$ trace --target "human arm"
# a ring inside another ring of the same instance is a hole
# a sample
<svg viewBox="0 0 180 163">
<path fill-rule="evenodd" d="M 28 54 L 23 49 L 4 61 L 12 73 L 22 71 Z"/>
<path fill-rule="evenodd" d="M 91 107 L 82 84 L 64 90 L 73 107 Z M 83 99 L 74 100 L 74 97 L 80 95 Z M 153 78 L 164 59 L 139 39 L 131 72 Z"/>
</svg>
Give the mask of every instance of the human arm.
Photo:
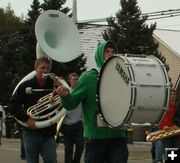
<svg viewBox="0 0 180 163">
<path fill-rule="evenodd" d="M 8 104 L 8 106 L 6 110 L 6 114 L 8 114 L 12 115 L 18 119 L 24 122 L 26 122 L 29 117 L 30 116 L 27 116 L 25 111 L 23 107 L 23 94 L 21 93 L 21 89 L 23 89 L 19 87 L 16 91 L 10 98 Z"/>
<path fill-rule="evenodd" d="M 35 129 L 37 128 L 35 124 L 35 121 L 29 117 L 26 113 L 26 110 L 24 108 L 24 101 L 25 101 L 24 97 L 25 97 L 23 84 L 21 85 L 20 85 L 18 89 L 16 91 L 11 97 L 8 103 L 8 106 L 6 110 L 6 113 L 12 115 L 17 119 L 23 122 L 24 123 L 26 123 L 27 127 L 31 129 Z"/>
<path fill-rule="evenodd" d="M 56 93 L 61 96 L 61 100 L 63 107 L 67 109 L 68 110 L 70 110 L 75 109 L 75 108 L 80 102 L 86 98 L 87 91 L 86 90 L 86 86 L 87 86 L 86 82 L 86 78 L 83 74 L 79 79 L 76 86 L 75 87 L 71 93 L 70 92 L 67 88 L 63 86 L 59 86 L 56 90 Z"/>
</svg>

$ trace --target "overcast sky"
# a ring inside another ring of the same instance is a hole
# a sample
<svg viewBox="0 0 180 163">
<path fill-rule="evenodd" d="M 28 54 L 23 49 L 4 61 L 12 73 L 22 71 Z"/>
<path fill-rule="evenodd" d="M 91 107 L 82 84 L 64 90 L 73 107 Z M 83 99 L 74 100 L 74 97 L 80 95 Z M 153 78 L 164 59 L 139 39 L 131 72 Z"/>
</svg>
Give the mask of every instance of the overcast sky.
<svg viewBox="0 0 180 163">
<path fill-rule="evenodd" d="M 106 18 L 110 16 L 115 16 L 115 13 L 119 10 L 121 6 L 119 4 L 120 0 L 77 0 L 78 4 L 77 8 L 78 12 L 78 20 L 86 20 L 100 18 Z M 158 11 L 162 11 L 172 9 L 180 9 L 180 0 L 138 0 L 138 5 L 143 13 L 146 13 Z M 4 9 L 7 5 L 9 1 L 10 3 L 12 8 L 17 16 L 21 16 L 22 14 L 26 15 L 30 6 L 31 5 L 33 0 L 0 0 L 0 7 Z M 157 28 L 172 29 L 180 30 L 180 10 L 179 12 L 179 16 L 158 20 L 148 21 L 148 23 L 152 23 L 157 22 Z M 67 6 L 72 9 L 72 0 L 67 0 L 67 2 L 65 6 Z M 38 1 L 43 2 L 43 0 Z"/>
</svg>

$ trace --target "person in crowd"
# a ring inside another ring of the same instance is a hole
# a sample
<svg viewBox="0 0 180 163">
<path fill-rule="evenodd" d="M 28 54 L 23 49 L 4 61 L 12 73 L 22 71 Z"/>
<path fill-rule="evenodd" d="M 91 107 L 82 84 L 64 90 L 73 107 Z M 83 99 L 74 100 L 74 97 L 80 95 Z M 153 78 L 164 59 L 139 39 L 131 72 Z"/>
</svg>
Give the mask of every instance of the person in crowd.
<svg viewBox="0 0 180 163">
<path fill-rule="evenodd" d="M 180 83 L 178 87 L 177 86 L 176 95 L 176 108 L 173 118 L 173 122 L 174 122 L 176 126 L 180 127 Z"/>
<path fill-rule="evenodd" d="M 175 113 L 176 109 L 176 92 L 175 90 L 171 90 L 170 99 L 169 109 L 168 110 L 165 116 L 161 122 L 159 126 L 160 129 L 167 130 L 171 128 L 176 127 L 176 125 L 173 120 L 173 117 Z M 174 135 L 176 136 L 174 136 L 167 138 L 163 139 L 164 147 L 167 148 L 179 148 L 180 146 L 180 136 Z"/>
<path fill-rule="evenodd" d="M 1 144 L 2 131 L 2 126 L 3 112 L 3 108 L 0 102 L 0 146 Z"/>
<path fill-rule="evenodd" d="M 61 97 L 63 107 L 69 110 L 75 109 L 80 102 L 82 104 L 83 120 L 84 133 L 85 141 L 85 145 L 84 162 L 87 163 L 127 163 L 128 158 L 127 135 L 126 130 L 117 128 L 112 128 L 105 126 L 101 127 L 97 125 L 97 119 L 100 112 L 98 104 L 96 99 L 98 72 L 96 69 L 91 69 L 91 70 L 84 72 L 80 77 L 75 87 L 71 94 L 65 86 L 60 86 L 55 90 Z M 99 44 L 96 51 L 95 58 L 98 69 L 102 67 L 106 60 L 111 57 L 116 53 L 116 49 L 115 44 L 111 41 L 106 41 L 103 43 Z"/>
<path fill-rule="evenodd" d="M 179 148 L 180 146 L 180 136 L 178 135 L 173 135 L 175 136 L 166 137 L 168 138 L 163 138 L 159 140 L 154 141 L 152 144 L 151 152 L 153 160 L 153 163 L 162 163 L 165 155 L 165 148 Z M 161 130 L 167 130 L 167 132 L 171 129 L 173 129 L 177 127 L 178 123 L 177 124 L 174 122 L 178 122 L 178 121 L 180 117 L 176 116 L 178 115 L 177 113 L 175 117 L 175 112 L 178 112 L 178 109 L 176 109 L 176 106 L 178 106 L 176 102 L 176 91 L 173 89 L 172 88 L 170 95 L 169 107 L 165 115 L 161 121 L 158 127 L 157 126 L 152 128 L 151 132 Z"/>
<path fill-rule="evenodd" d="M 176 126 L 180 127 L 180 101 L 178 101 L 177 104 L 176 108 L 176 112 L 175 112 L 173 121 L 176 125 Z"/>
<path fill-rule="evenodd" d="M 62 133 L 64 137 L 65 155 L 64 159 L 65 157 L 64 163 L 80 163 L 84 147 L 83 129 L 82 118 L 82 108 L 81 103 L 73 110 L 68 112 L 63 122 L 61 129 L 61 133 Z M 70 85 L 70 89 L 73 90 L 79 78 L 79 75 L 76 73 L 70 73 L 68 77 L 68 80 Z M 75 146 L 75 150 L 74 148 Z M 74 151 L 74 155 L 73 153 Z"/>
<path fill-rule="evenodd" d="M 164 145 L 162 140 L 157 140 L 153 142 L 152 143 L 151 150 L 152 162 L 155 163 L 163 163 L 164 155 Z M 155 126 L 151 127 L 150 132 L 154 132 L 159 130 L 159 128 L 156 124 Z"/>
<path fill-rule="evenodd" d="M 166 138 L 165 138 L 158 140 L 157 140 L 152 143 L 152 148 L 151 153 L 152 151 L 152 157 L 154 161 L 154 163 L 162 163 L 164 159 L 165 149 L 166 148 L 174 148 L 178 146 L 179 136 L 174 136 Z M 173 116 L 175 112 L 176 103 L 175 102 L 176 93 L 175 90 L 172 89 L 170 95 L 170 102 L 169 107 L 165 116 L 160 123 L 158 127 L 151 131 L 163 130 L 167 130 L 168 132 L 168 129 L 175 127 L 175 123 L 173 121 Z"/>
<path fill-rule="evenodd" d="M 32 106 L 35 105 L 40 98 L 50 93 L 54 87 L 54 85 L 53 80 L 48 76 L 46 77 L 42 74 L 46 74 L 50 72 L 51 67 L 51 63 L 49 59 L 44 57 L 39 57 L 35 62 L 34 67 L 36 74 L 32 79 L 22 82 L 17 89 L 10 99 L 9 101 L 8 108 L 8 112 L 13 115 L 18 119 L 25 123 L 28 126 L 22 128 L 22 133 L 24 144 L 25 150 L 25 154 L 27 163 L 39 163 L 39 155 L 41 155 L 44 162 L 45 163 L 57 163 L 56 144 L 55 140 L 56 128 L 56 124 L 43 128 L 37 128 L 35 121 L 35 120 L 30 117 L 26 114 L 27 109 Z M 36 89 L 37 91 L 32 91 L 31 93 L 27 92 L 27 87 L 31 87 L 33 89 L 31 90 Z M 43 89 L 47 91 L 38 91 L 38 88 L 39 90 Z"/>
</svg>

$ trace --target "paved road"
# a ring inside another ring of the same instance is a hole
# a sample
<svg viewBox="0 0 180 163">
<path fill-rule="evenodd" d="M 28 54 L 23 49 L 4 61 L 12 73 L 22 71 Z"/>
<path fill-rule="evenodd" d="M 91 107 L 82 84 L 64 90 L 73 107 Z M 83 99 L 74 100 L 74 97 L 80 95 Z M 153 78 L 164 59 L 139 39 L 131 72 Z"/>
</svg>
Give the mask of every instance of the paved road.
<svg viewBox="0 0 180 163">
<path fill-rule="evenodd" d="M 2 138 L 2 144 L 0 147 L 0 163 L 26 163 L 26 161 L 20 159 L 19 154 L 20 156 L 20 140 L 18 139 L 10 139 Z M 151 163 L 151 156 L 150 152 L 151 144 L 134 142 L 136 143 L 132 144 L 129 144 L 129 158 L 128 163 Z M 63 163 L 64 150 L 62 144 L 60 144 L 57 149 L 58 159 L 58 163 Z M 39 162 L 42 163 L 42 160 Z M 81 162 L 83 163 L 83 161 Z"/>
</svg>

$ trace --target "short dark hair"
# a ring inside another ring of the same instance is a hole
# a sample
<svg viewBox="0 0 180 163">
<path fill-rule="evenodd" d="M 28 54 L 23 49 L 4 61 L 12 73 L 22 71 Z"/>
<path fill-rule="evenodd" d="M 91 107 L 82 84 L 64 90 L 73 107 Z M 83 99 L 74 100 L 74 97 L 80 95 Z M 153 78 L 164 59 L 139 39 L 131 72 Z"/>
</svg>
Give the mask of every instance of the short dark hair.
<svg viewBox="0 0 180 163">
<path fill-rule="evenodd" d="M 117 53 L 117 50 L 115 44 L 111 41 L 110 41 L 106 44 L 105 48 L 111 48 L 115 50 Z"/>
<path fill-rule="evenodd" d="M 51 65 L 51 63 L 50 59 L 49 59 L 46 57 L 41 57 L 37 59 L 36 60 L 34 64 L 35 69 L 37 67 L 42 63 L 45 63 Z"/>
<path fill-rule="evenodd" d="M 72 76 L 75 77 L 79 77 L 79 74 L 75 72 L 71 73 L 68 75 L 68 80 L 70 80 Z"/>
</svg>

